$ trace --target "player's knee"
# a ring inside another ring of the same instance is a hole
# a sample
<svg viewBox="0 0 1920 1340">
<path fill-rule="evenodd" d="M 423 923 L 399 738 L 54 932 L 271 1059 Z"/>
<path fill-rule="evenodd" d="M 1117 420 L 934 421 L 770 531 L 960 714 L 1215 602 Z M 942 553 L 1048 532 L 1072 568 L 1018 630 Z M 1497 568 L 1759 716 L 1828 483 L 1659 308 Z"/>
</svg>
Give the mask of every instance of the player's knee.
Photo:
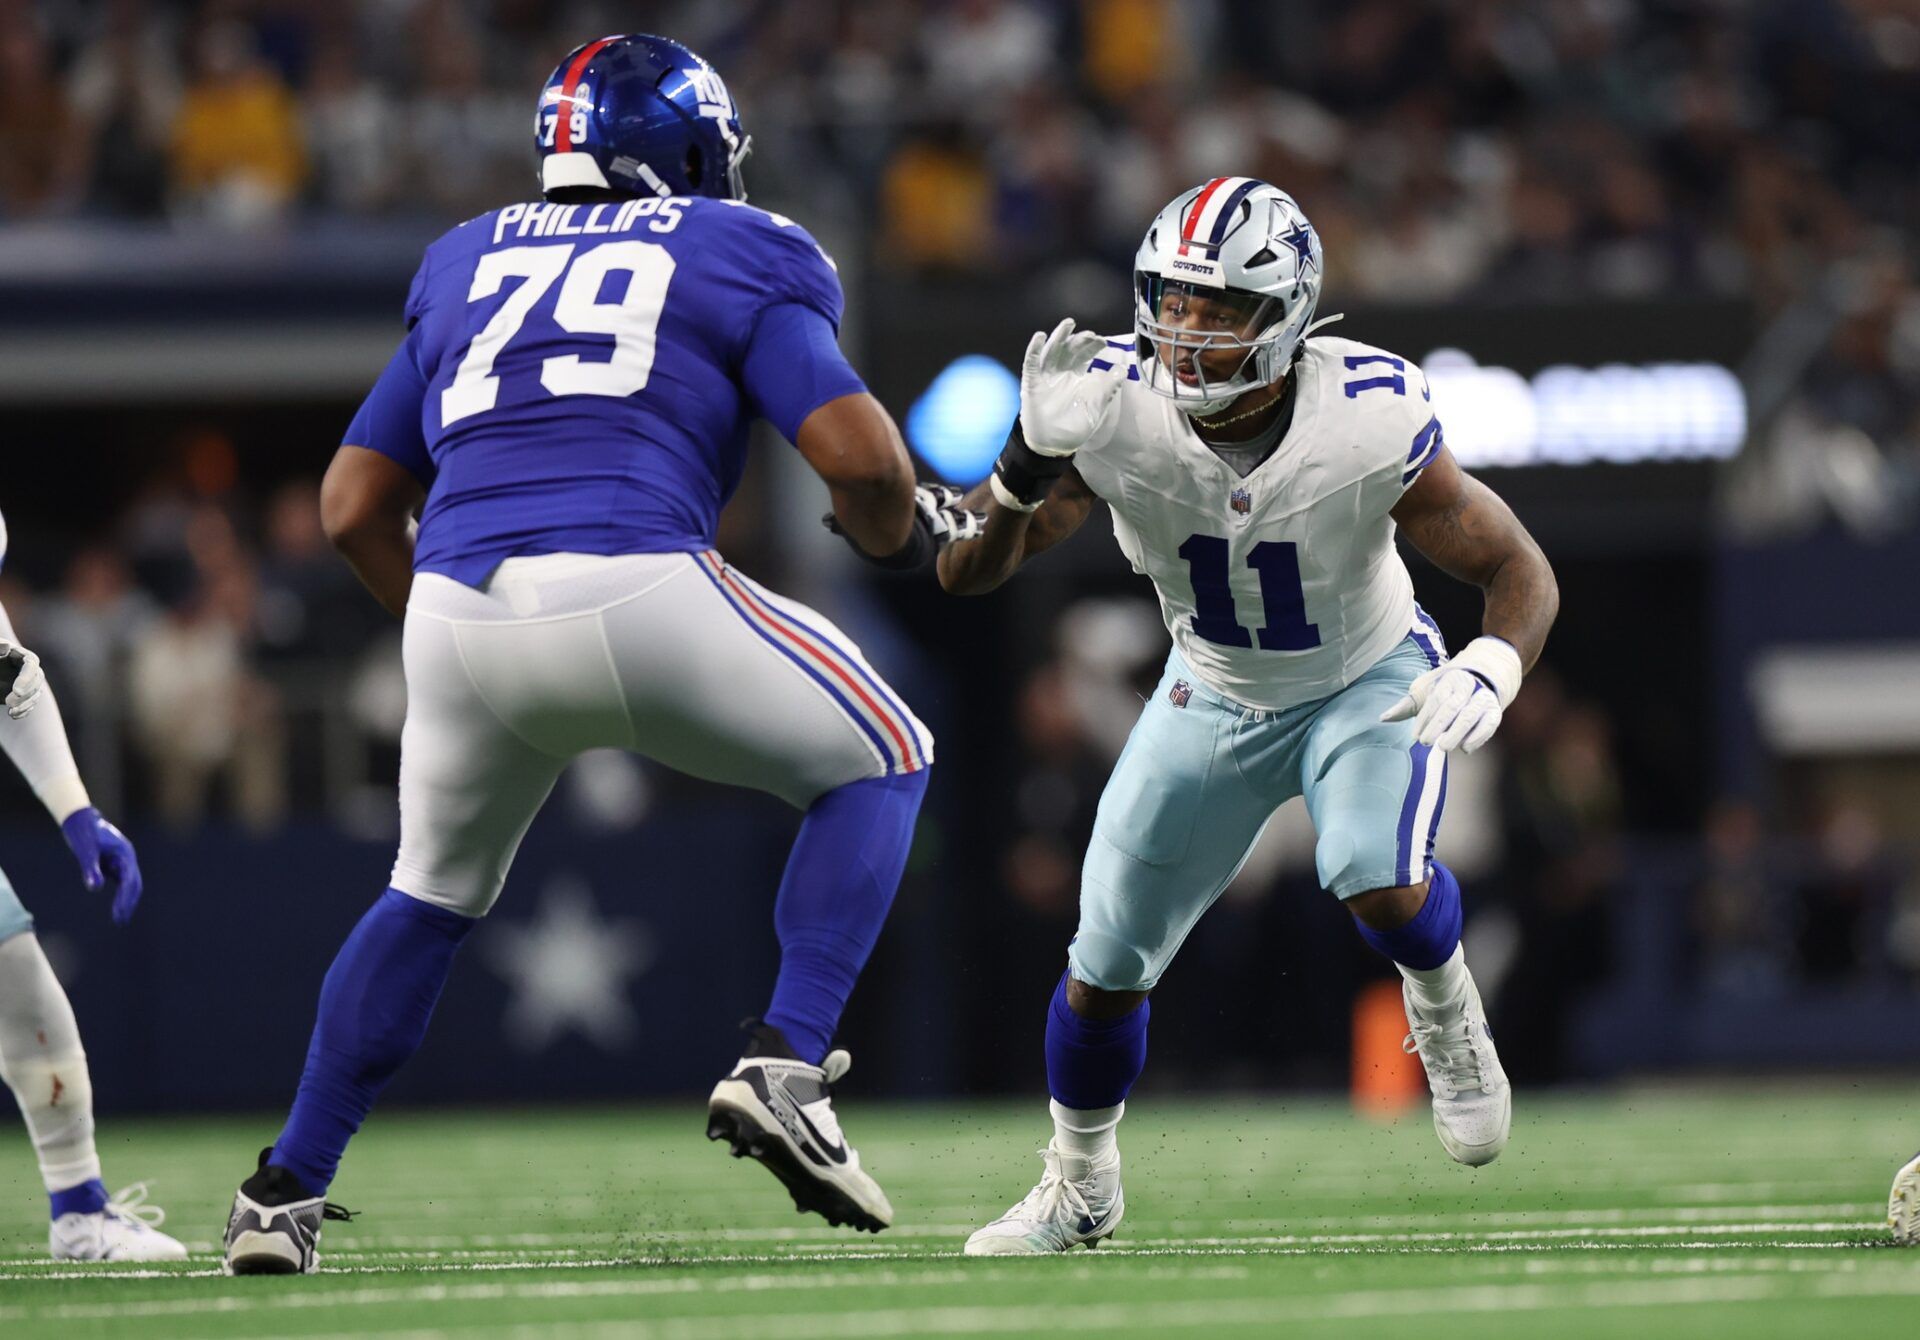
<svg viewBox="0 0 1920 1340">
<path fill-rule="evenodd" d="M 892 771 L 883 773 L 863 775 L 816 790 L 787 797 L 799 810 L 808 811 L 829 797 L 868 796 L 878 805 L 907 809 L 911 814 L 916 814 L 923 800 L 930 779 L 931 761 L 909 771 Z"/>
<path fill-rule="evenodd" d="M 1075 939 L 1069 950 L 1071 976 L 1076 981 L 1101 992 L 1137 992 L 1150 990 L 1158 977 L 1158 966 L 1146 952 L 1124 939 L 1100 932 L 1083 930 Z"/>
<path fill-rule="evenodd" d="M 497 900 L 504 883 L 504 875 L 489 879 L 457 871 L 444 869 L 437 873 L 429 866 L 408 856 L 404 850 L 390 877 L 390 887 L 422 903 L 471 919 L 483 918 Z"/>
<path fill-rule="evenodd" d="M 1319 836 L 1315 850 L 1316 868 L 1321 885 L 1343 901 L 1374 890 L 1392 887 L 1398 883 L 1394 875 L 1397 848 L 1391 831 L 1381 835 L 1356 826 L 1331 825 Z"/>
</svg>

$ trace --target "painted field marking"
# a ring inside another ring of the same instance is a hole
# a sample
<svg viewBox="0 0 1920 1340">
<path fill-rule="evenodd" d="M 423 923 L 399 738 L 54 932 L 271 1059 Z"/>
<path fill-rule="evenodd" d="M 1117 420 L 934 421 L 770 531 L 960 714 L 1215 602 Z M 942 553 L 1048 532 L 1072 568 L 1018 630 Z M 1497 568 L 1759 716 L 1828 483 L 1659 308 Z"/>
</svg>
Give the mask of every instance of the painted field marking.
<svg viewBox="0 0 1920 1340">
<path fill-rule="evenodd" d="M 1842 1275 L 1810 1280 L 1795 1289 L 1779 1278 L 1705 1279 L 1596 1283 L 1571 1287 L 1528 1284 L 1352 1291 L 1305 1299 L 1247 1298 L 1059 1306 L 981 1306 L 782 1313 L 778 1323 L 783 1340 L 832 1340 L 854 1337 L 1118 1330 L 1136 1331 L 1215 1330 L 1225 1327 L 1258 1327 L 1268 1334 L 1280 1323 L 1367 1320 L 1403 1316 L 1616 1309 L 1842 1298 L 1920 1297 L 1920 1273 L 1880 1271 L 1881 1280 Z M 767 1326 L 768 1313 L 568 1324 L 568 1336 L 615 1336 L 641 1340 L 731 1340 Z M 599 1285 L 555 1284 L 505 1295 L 520 1302 L 622 1296 Z M 536 1337 L 552 1335 L 552 1323 L 462 1326 L 462 1333 Z M 437 1340 L 444 1331 L 381 1332 L 392 1340 Z M 366 1330 L 338 1332 L 338 1340 L 361 1340 Z M 461 1297 L 420 1301 L 494 1301 Z"/>
</svg>

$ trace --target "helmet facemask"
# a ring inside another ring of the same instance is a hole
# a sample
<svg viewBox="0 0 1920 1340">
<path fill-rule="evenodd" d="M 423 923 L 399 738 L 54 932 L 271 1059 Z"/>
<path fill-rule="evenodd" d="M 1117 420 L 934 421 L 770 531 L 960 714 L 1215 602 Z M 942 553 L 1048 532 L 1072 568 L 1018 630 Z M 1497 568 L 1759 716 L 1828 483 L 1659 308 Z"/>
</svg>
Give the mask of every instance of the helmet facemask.
<svg viewBox="0 0 1920 1340">
<path fill-rule="evenodd" d="M 1279 297 L 1170 279 L 1145 271 L 1136 271 L 1136 350 L 1147 388 L 1174 400 L 1189 414 L 1216 414 L 1249 390 L 1273 384 L 1283 375 L 1297 341 L 1296 322 Z"/>
</svg>

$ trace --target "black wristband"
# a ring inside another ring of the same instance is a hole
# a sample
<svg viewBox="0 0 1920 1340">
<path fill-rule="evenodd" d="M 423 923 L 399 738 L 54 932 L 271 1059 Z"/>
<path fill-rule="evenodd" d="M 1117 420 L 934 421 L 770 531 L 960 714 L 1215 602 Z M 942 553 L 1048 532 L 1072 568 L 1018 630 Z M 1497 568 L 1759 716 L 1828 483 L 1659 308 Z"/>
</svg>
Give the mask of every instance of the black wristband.
<svg viewBox="0 0 1920 1340">
<path fill-rule="evenodd" d="M 1025 442 L 1020 422 L 1016 417 L 1006 443 L 995 464 L 994 473 L 1004 488 L 1024 505 L 1036 506 L 1044 500 L 1054 483 L 1064 474 L 1070 463 L 1071 457 L 1049 456 L 1036 452 Z"/>
<path fill-rule="evenodd" d="M 916 508 L 912 528 L 906 541 L 900 549 L 887 556 L 875 556 L 866 553 L 854 544 L 855 551 L 869 562 L 883 569 L 901 571 L 920 568 L 935 558 L 939 547 L 927 518 Z"/>
<path fill-rule="evenodd" d="M 930 521 L 916 505 L 908 538 L 900 548 L 890 555 L 876 556 L 865 551 L 840 524 L 833 512 L 822 516 L 822 523 L 830 532 L 843 538 L 856 555 L 865 561 L 883 569 L 894 570 L 908 570 L 922 567 L 937 556 L 939 545 L 933 534 Z"/>
</svg>

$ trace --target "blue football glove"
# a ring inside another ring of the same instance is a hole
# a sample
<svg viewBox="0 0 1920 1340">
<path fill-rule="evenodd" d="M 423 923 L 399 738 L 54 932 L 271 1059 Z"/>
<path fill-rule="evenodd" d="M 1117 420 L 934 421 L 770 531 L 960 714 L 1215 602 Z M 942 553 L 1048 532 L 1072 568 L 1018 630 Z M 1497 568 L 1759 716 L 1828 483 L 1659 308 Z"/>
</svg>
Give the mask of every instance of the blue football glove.
<svg viewBox="0 0 1920 1340">
<path fill-rule="evenodd" d="M 88 806 L 69 816 L 61 825 L 64 836 L 79 864 L 85 886 L 93 892 L 110 886 L 113 897 L 111 915 L 115 924 L 125 924 L 131 917 L 143 893 L 143 880 L 134 848 L 127 838 L 94 807 Z"/>
</svg>

